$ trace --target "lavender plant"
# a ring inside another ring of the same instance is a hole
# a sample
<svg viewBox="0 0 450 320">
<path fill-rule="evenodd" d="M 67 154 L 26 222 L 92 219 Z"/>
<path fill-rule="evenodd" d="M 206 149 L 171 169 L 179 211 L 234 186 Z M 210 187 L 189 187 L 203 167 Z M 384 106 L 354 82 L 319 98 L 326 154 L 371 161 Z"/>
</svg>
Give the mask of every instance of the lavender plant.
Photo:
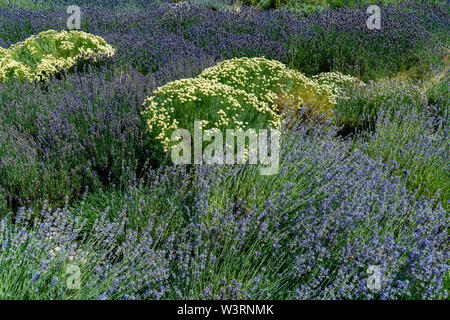
<svg viewBox="0 0 450 320">
<path fill-rule="evenodd" d="M 338 123 L 344 126 L 346 130 L 351 131 L 355 129 L 373 129 L 379 112 L 385 111 L 393 114 L 396 110 L 404 108 L 402 106 L 407 105 L 416 112 L 422 112 L 427 108 L 428 102 L 427 94 L 421 85 L 411 81 L 404 81 L 397 79 L 381 79 L 377 81 L 371 81 L 365 85 L 354 84 L 345 86 L 335 108 L 335 115 Z"/>
<path fill-rule="evenodd" d="M 155 298 L 159 296 L 161 288 L 150 284 L 162 284 L 167 277 L 165 260 L 158 251 L 153 251 L 151 243 L 153 239 L 148 230 L 137 239 L 134 233 L 129 230 L 124 230 L 124 220 L 107 221 L 104 214 L 95 222 L 93 232 L 88 236 L 77 242 L 83 225 L 79 217 L 74 216 L 68 209 L 59 209 L 54 211 L 44 206 L 32 227 L 28 227 L 32 212 L 21 207 L 13 225 L 4 218 L 0 224 L 0 237 L 2 244 L 0 256 L 1 272 L 0 298 L 5 299 L 131 299 L 141 296 Z M 77 285 L 70 284 L 70 269 L 75 268 Z M 119 243 L 117 241 L 122 235 L 125 239 Z"/>
<path fill-rule="evenodd" d="M 448 67 L 446 69 L 438 73 L 429 81 L 429 85 L 425 88 L 429 103 L 429 104 L 433 106 L 435 111 L 435 114 L 439 116 L 444 117 L 448 116 L 448 112 L 450 109 L 450 97 L 448 87 L 450 80 L 449 81 Z"/>
<path fill-rule="evenodd" d="M 430 116 L 429 113 L 419 113 L 408 105 L 404 106 L 391 115 L 387 109 L 381 110 L 376 123 L 374 132 L 366 137 L 368 143 L 367 152 L 373 157 L 395 162 L 397 173 L 407 177 L 408 187 L 416 192 L 418 196 L 436 197 L 440 199 L 444 208 L 448 209 L 450 198 L 449 189 L 449 161 L 448 157 L 450 149 L 448 135 L 448 118 Z"/>
<path fill-rule="evenodd" d="M 114 54 L 115 50 L 100 37 L 77 31 L 65 31 L 57 32 L 53 30 L 48 30 L 35 36 L 28 38 L 24 41 L 13 45 L 6 50 L 2 49 L 0 57 L 0 80 L 1 82 L 11 79 L 16 79 L 32 81 L 37 80 L 45 80 L 51 75 L 71 68 L 81 61 L 91 60 L 96 61 L 100 58 L 110 57 Z"/>
</svg>

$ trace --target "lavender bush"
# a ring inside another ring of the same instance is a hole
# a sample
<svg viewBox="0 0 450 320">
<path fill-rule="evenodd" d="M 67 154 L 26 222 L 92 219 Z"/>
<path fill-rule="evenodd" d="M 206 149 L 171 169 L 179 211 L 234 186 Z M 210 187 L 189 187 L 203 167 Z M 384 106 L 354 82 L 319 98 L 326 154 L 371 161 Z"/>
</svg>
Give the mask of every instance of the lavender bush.
<svg viewBox="0 0 450 320">
<path fill-rule="evenodd" d="M 36 220 L 32 228 L 24 228 L 23 223 L 29 222 L 31 212 L 23 208 L 19 210 L 16 222 L 13 226 L 6 220 L 1 220 L 0 225 L 2 246 L 0 256 L 1 299 L 114 299 L 144 297 L 156 298 L 160 296 L 161 285 L 168 276 L 166 262 L 161 252 L 152 250 L 153 238 L 150 234 L 150 229 L 143 233 L 138 240 L 132 231 L 124 229 L 124 220 L 106 221 L 104 215 L 95 222 L 93 232 L 81 241 L 76 241 L 82 228 L 82 221 L 66 209 L 51 210 L 44 206 L 40 213 L 40 219 Z M 68 266 L 75 266 L 79 271 L 81 285 L 78 289 L 68 285 Z M 118 244 L 117 239 L 121 236 L 125 238 Z"/>
<path fill-rule="evenodd" d="M 99 71 L 91 77 L 75 76 L 69 79 L 51 82 L 46 90 L 42 90 L 39 84 L 4 84 L 0 90 L 2 98 L 0 103 L 2 112 L 1 130 L 5 143 L 0 168 L 1 184 L 6 192 L 6 197 L 13 208 L 35 201 L 49 200 L 60 204 L 65 195 L 77 196 L 86 185 L 95 186 L 111 177 L 119 177 L 122 166 L 146 161 L 146 139 L 139 127 L 140 94 L 143 99 L 148 87 L 154 86 L 154 77 L 136 76 L 139 81 L 130 81 L 132 74 L 115 77 L 107 80 L 108 72 Z M 16 98 L 20 91 L 21 101 Z M 141 87 L 135 86 L 136 82 L 141 83 Z M 15 112 L 8 112 L 12 107 Z"/>
<path fill-rule="evenodd" d="M 367 137 L 368 145 L 367 151 L 372 157 L 386 159 L 394 161 L 398 167 L 398 173 L 407 176 L 410 189 L 416 191 L 418 196 L 427 195 L 431 197 L 439 197 L 444 208 L 448 209 L 450 203 L 449 168 L 449 147 L 448 117 L 427 116 L 416 111 L 409 105 L 404 105 L 401 109 L 396 111 L 393 115 L 386 109 L 380 111 L 374 132 Z"/>
</svg>

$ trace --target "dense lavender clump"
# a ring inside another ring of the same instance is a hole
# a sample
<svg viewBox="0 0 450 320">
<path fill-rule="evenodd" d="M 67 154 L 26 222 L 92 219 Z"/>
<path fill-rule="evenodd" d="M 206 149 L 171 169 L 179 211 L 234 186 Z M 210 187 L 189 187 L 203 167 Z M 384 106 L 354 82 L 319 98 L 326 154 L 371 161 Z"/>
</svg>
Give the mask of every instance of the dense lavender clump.
<svg viewBox="0 0 450 320">
<path fill-rule="evenodd" d="M 442 202 L 443 208 L 448 209 L 450 196 L 450 170 L 449 152 L 450 148 L 448 126 L 448 117 L 432 116 L 435 111 L 431 108 L 425 113 L 418 113 L 411 105 L 405 104 L 393 113 L 386 107 L 379 112 L 373 133 L 366 134 L 368 143 L 367 151 L 372 157 L 393 160 L 398 164 L 398 172 L 403 171 L 407 177 L 409 188 L 416 191 L 418 196 L 438 197 Z"/>
<path fill-rule="evenodd" d="M 0 240 L 2 244 L 0 255 L 0 272 L 2 299 L 121 299 L 130 299 L 138 297 L 156 298 L 161 295 L 161 286 L 167 279 L 169 275 L 164 253 L 153 248 L 152 244 L 155 240 L 150 233 L 151 228 L 141 234 L 138 239 L 131 230 L 124 230 L 125 220 L 108 221 L 102 216 L 94 225 L 93 233 L 82 241 L 75 241 L 81 236 L 80 232 L 83 226 L 83 222 L 67 209 L 52 210 L 44 206 L 40 213 L 40 219 L 35 221 L 34 228 L 26 228 L 21 224 L 29 222 L 31 212 L 21 208 L 18 213 L 16 224 L 12 225 L 5 219 L 0 222 Z M 79 268 L 83 290 L 71 288 L 67 283 L 69 266 Z M 119 237 L 123 237 L 122 241 L 118 244 Z"/>
<path fill-rule="evenodd" d="M 395 79 L 383 79 L 368 82 L 367 85 L 355 86 L 349 86 L 344 90 L 346 91 L 339 100 L 335 109 L 335 115 L 339 123 L 343 125 L 347 129 L 351 128 L 368 129 L 373 129 L 378 116 L 379 112 L 384 111 L 393 113 L 399 109 L 405 109 L 406 104 L 411 111 L 420 112 L 427 108 L 428 100 L 426 93 L 420 85 L 410 81 L 400 80 Z"/>
<path fill-rule="evenodd" d="M 82 30 L 104 38 L 116 50 L 114 57 L 52 76 L 47 82 L 0 82 L 0 295 L 0 299 L 416 299 L 448 298 L 448 251 L 448 69 L 442 52 L 448 40 L 449 3 L 433 5 L 409 1 L 383 6 L 382 30 L 367 30 L 365 7 L 318 11 L 307 16 L 280 10 L 262 11 L 247 7 L 236 10 L 211 10 L 206 7 L 184 4 L 160 5 L 159 1 L 132 1 L 101 0 L 79 2 L 82 9 Z M 178 79 L 196 77 L 205 69 L 231 57 L 264 57 L 282 62 L 305 73 L 318 76 L 319 72 L 338 71 L 358 77 L 357 86 L 346 85 L 333 116 L 316 122 L 301 112 L 283 132 L 280 168 L 275 175 L 261 177 L 258 165 L 214 166 L 171 166 L 157 158 L 142 115 L 143 103 L 157 88 Z M 0 46 L 4 48 L 48 29 L 66 30 L 65 0 L 57 0 L 52 9 L 42 6 L 27 9 L 16 7 L 0 8 Z M 70 265 L 80 268 L 81 290 L 70 289 L 66 282 Z M 367 286 L 369 266 L 380 267 L 382 288 L 375 290 Z M 425 81 L 405 82 L 399 73 L 408 77 Z M 354 136 L 355 129 L 370 129 Z M 398 80 L 380 78 L 395 75 Z"/>
<path fill-rule="evenodd" d="M 3 298 L 141 298 L 298 298 L 302 299 L 333 298 L 391 299 L 406 298 L 432 298 L 442 291 L 442 281 L 446 271 L 448 255 L 444 249 L 447 233 L 447 220 L 441 206 L 424 199 L 417 200 L 406 190 L 403 177 L 387 177 L 392 168 L 368 157 L 360 151 L 347 154 L 350 143 L 334 137 L 335 130 L 304 125 L 295 133 L 291 133 L 283 153 L 280 173 L 268 181 L 257 176 L 255 167 L 196 167 L 196 176 L 189 175 L 182 167 L 163 168 L 150 174 L 152 183 L 148 186 L 137 180 L 127 192 L 122 206 L 107 207 L 90 216 L 90 233 L 84 233 L 83 211 L 68 208 L 52 211 L 45 205 L 31 230 L 20 227 L 33 213 L 21 207 L 14 226 L 3 220 L 0 229 L 2 248 L 1 270 Z M 82 291 L 69 291 L 65 285 L 67 264 L 75 264 L 81 268 Z M 367 288 L 367 269 L 370 264 L 380 266 L 383 276 L 381 289 L 375 292 Z M 138 232 L 130 230 L 130 220 L 137 215 L 147 216 L 149 222 Z M 20 287 L 12 285 L 16 279 L 6 276 L 19 262 L 28 267 L 19 269 Z M 176 205 L 164 205 L 169 193 L 176 200 Z M 148 192 L 135 192 L 140 188 L 147 188 Z M 150 203 L 161 203 L 160 208 Z"/>
</svg>

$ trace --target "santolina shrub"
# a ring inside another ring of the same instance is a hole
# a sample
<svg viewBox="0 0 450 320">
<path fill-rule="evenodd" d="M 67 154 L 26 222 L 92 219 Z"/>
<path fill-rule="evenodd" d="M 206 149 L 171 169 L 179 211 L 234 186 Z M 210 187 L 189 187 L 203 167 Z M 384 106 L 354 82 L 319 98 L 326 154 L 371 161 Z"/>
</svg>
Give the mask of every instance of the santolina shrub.
<svg viewBox="0 0 450 320">
<path fill-rule="evenodd" d="M 288 64 L 309 75 L 332 71 L 338 71 L 367 80 L 407 70 L 413 67 L 427 68 L 427 54 L 440 55 L 443 51 L 441 42 L 435 35 L 435 30 L 444 35 L 448 33 L 449 14 L 445 3 L 441 5 L 431 5 L 425 2 L 406 1 L 381 7 L 384 13 L 383 28 L 375 32 L 366 27 L 366 5 L 353 9 L 326 10 L 305 17 L 282 11 L 262 11 L 243 6 L 239 12 L 210 10 L 203 7 L 183 3 L 176 6 L 148 6 L 143 10 L 111 10 L 111 5 L 120 3 L 115 1 L 102 1 L 105 5 L 88 8 L 80 4 L 83 8 L 82 31 L 100 35 L 117 50 L 115 62 L 123 67 L 131 65 L 145 74 L 168 65 L 178 64 L 180 69 L 189 64 L 201 64 L 207 60 L 208 67 L 219 61 L 236 57 L 256 57 L 263 56 Z M 16 8 L 6 9 L 0 8 L 0 15 L 5 18 L 0 20 L 0 46 L 7 47 L 32 35 L 50 29 L 65 29 L 67 17 L 65 10 L 45 11 L 35 11 Z"/>
<path fill-rule="evenodd" d="M 343 91 L 344 88 L 352 87 L 365 86 L 365 83 L 354 77 L 349 75 L 345 75 L 340 72 L 326 72 L 314 75 L 310 78 L 317 81 L 320 85 L 326 85 L 330 87 L 334 95 L 340 98 L 345 98 L 345 95 Z"/>
<path fill-rule="evenodd" d="M 105 40 L 98 36 L 78 31 L 59 31 L 49 30 L 28 38 L 24 41 L 13 45 L 7 49 L 1 49 L 0 54 L 0 82 L 10 79 L 17 78 L 30 81 L 46 79 L 51 75 L 70 68 L 76 65 L 79 61 L 86 60 L 91 60 L 96 61 L 100 58 L 113 56 L 115 51 Z"/>
<path fill-rule="evenodd" d="M 365 133 L 368 142 L 367 151 L 371 157 L 384 159 L 386 161 L 395 161 L 398 165 L 398 173 L 403 172 L 407 177 L 408 187 L 416 192 L 418 197 L 424 195 L 430 198 L 437 197 L 442 203 L 443 208 L 448 210 L 450 202 L 450 184 L 449 155 L 450 145 L 448 137 L 448 118 L 429 115 L 435 110 L 420 113 L 409 105 L 405 104 L 393 112 L 386 107 L 379 112 L 373 133 Z"/>
<path fill-rule="evenodd" d="M 283 111 L 292 109 L 296 112 L 299 108 L 305 106 L 309 108 L 313 114 L 327 115 L 331 113 L 337 98 L 341 92 L 336 82 L 326 81 L 319 82 L 309 78 L 297 71 L 288 68 L 280 62 L 259 58 L 247 58 L 243 57 L 224 61 L 203 71 L 198 77 L 174 81 L 157 89 L 144 103 L 146 110 L 143 114 L 146 118 L 149 131 L 163 147 L 166 152 L 171 143 L 171 132 L 179 128 L 192 130 L 194 121 L 203 121 L 204 129 L 233 129 L 262 128 L 268 125 L 277 129 L 281 124 Z M 357 81 L 353 77 L 336 74 L 335 78 L 347 81 Z"/>
</svg>

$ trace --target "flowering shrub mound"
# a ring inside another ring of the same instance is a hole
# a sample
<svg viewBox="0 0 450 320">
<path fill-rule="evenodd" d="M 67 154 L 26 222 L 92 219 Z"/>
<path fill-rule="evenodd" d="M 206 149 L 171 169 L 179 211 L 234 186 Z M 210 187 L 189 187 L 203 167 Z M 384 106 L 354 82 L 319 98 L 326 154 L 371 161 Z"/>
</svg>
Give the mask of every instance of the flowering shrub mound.
<svg viewBox="0 0 450 320">
<path fill-rule="evenodd" d="M 24 41 L 13 45 L 8 49 L 0 48 L 0 82 L 4 82 L 8 79 L 17 78 L 30 81 L 47 79 L 51 75 L 63 70 L 67 70 L 83 60 L 91 60 L 95 61 L 102 57 L 109 57 L 114 55 L 115 50 L 100 37 L 88 33 L 77 31 L 64 31 L 58 32 L 53 30 L 49 30 L 30 37 Z"/>
<path fill-rule="evenodd" d="M 254 95 L 245 91 L 219 82 L 198 77 L 196 78 L 184 79 L 172 82 L 157 89 L 151 97 L 145 100 L 144 104 L 147 108 L 144 114 L 147 119 L 148 128 L 155 137 L 157 141 L 161 143 L 166 151 L 170 145 L 170 136 L 172 131 L 181 128 L 193 131 L 194 121 L 202 121 L 203 129 L 209 129 L 216 128 L 220 130 L 228 128 L 243 129 L 248 127 L 255 128 L 260 128 L 270 125 L 278 128 L 280 117 L 271 109 L 269 104 L 260 100 Z"/>
<path fill-rule="evenodd" d="M 289 69 L 281 62 L 260 58 L 244 58 L 227 60 L 205 70 L 196 78 L 185 79 L 172 82 L 157 89 L 144 103 L 146 110 L 144 114 L 147 120 L 148 129 L 166 151 L 171 143 L 170 138 L 171 132 L 179 128 L 192 129 L 195 121 L 203 121 L 204 129 L 211 129 L 215 128 L 222 130 L 229 128 L 237 129 L 260 128 L 268 126 L 277 127 L 281 126 L 282 112 L 286 106 L 293 106 L 297 108 L 305 105 L 311 108 L 312 113 L 329 115 L 336 102 L 339 91 L 338 86 L 331 82 L 323 81 L 323 84 L 313 79 L 307 77 L 298 71 Z M 334 77 L 343 81 L 356 81 L 354 77 L 340 75 Z"/>
</svg>

